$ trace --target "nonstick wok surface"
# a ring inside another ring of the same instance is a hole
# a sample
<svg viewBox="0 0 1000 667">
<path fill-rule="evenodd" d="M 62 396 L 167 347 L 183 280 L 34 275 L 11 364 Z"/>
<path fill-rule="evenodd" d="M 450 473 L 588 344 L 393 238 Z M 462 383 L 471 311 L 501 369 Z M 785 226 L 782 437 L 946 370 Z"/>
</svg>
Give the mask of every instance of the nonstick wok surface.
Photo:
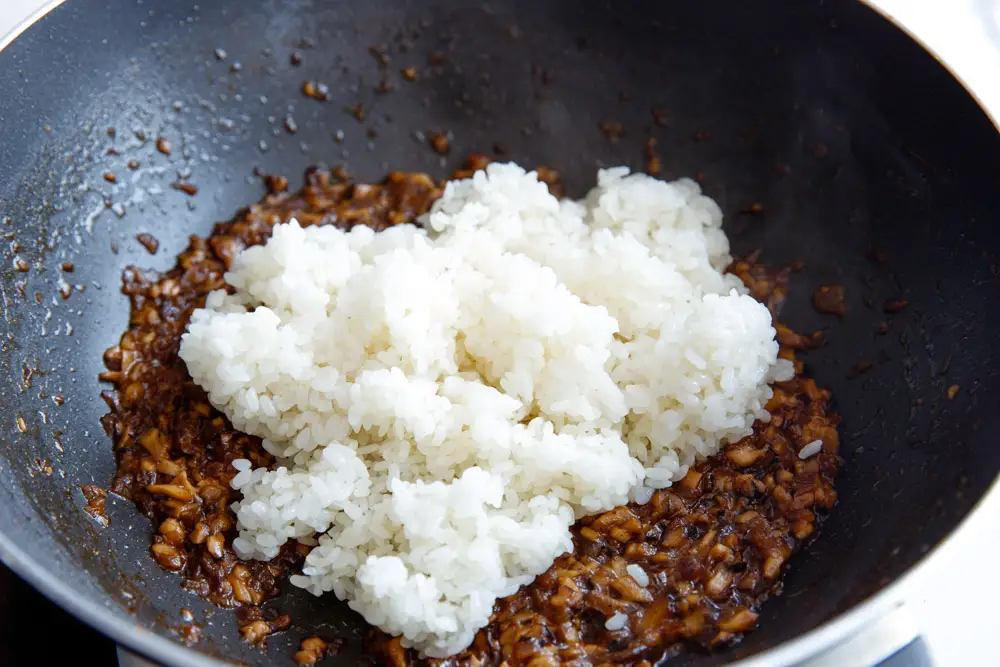
<svg viewBox="0 0 1000 667">
<path fill-rule="evenodd" d="M 206 2 L 73 0 L 56 9 L 0 54 L 0 190 L 3 333 L 0 360 L 3 438 L 0 447 L 0 533 L 16 548 L 7 555 L 51 595 L 107 630 L 109 621 L 176 640 L 181 608 L 191 608 L 204 630 L 197 650 L 253 664 L 287 661 L 301 637 L 315 632 L 349 639 L 336 664 L 353 664 L 361 645 L 361 624 L 337 602 L 291 591 L 272 605 L 293 615 L 298 627 L 270 640 L 266 656 L 240 642 L 233 613 L 214 609 L 180 588 L 178 577 L 157 568 L 147 554 L 152 526 L 125 500 L 108 498 L 109 527 L 101 528 L 84 512 L 80 484 L 108 485 L 114 470 L 110 441 L 99 427 L 101 355 L 127 325 L 127 302 L 119 292 L 121 270 L 129 264 L 166 270 L 187 241 L 263 194 L 254 170 L 288 175 L 295 187 L 307 165 L 344 163 L 359 180 L 377 179 L 389 169 L 424 170 L 443 177 L 470 151 L 501 145 L 511 160 L 560 168 L 572 193 L 581 194 L 600 165 L 643 166 L 645 138 L 656 137 L 666 177 L 703 174 L 704 189 L 722 205 L 736 254 L 763 248 L 762 260 L 773 265 L 801 259 L 782 318 L 799 331 L 828 327 L 826 347 L 807 356 L 817 382 L 832 389 L 842 420 L 841 500 L 816 541 L 792 560 L 783 594 L 764 607 L 759 628 L 733 651 L 679 658 L 676 665 L 712 665 L 776 646 L 847 610 L 900 576 L 949 532 L 985 492 L 1000 468 L 997 355 L 998 236 L 1000 137 L 970 96 L 918 44 L 856 1 L 550 2 L 535 3 L 234 1 Z M 849 312 L 842 320 L 817 314 L 808 301 L 820 284 L 844 284 Z M 413 133 L 450 130 L 452 153 L 443 160 Z M 390 44 L 392 93 L 375 92 L 385 74 L 367 49 Z M 299 92 L 309 78 L 329 85 L 330 102 L 310 101 Z M 614 143 L 597 127 L 605 119 L 621 121 L 626 133 Z M 74 262 L 69 299 L 59 295 L 62 262 Z M 884 301 L 907 298 L 910 306 L 890 318 L 882 310 Z M 160 240 L 152 257 L 134 237 L 144 231 Z M 194 198 L 169 186 L 181 177 L 199 186 Z M 422 71 L 418 82 L 405 82 L 397 72 L 411 64 Z M 363 124 L 344 110 L 360 103 L 368 110 Z M 447 62 L 432 72 L 426 61 L 437 50 Z M 668 113 L 668 127 L 654 124 L 653 106 Z M 158 135 L 173 143 L 169 157 L 156 150 Z M 869 372 L 849 379 L 859 361 L 873 364 Z M 741 214 L 755 201 L 764 207 L 761 215 Z M 282 125 L 289 114 L 298 128 L 292 135 Z M 888 319 L 890 331 L 879 336 L 875 326 Z M 289 58 L 296 48 L 304 55 L 298 67 Z"/>
</svg>

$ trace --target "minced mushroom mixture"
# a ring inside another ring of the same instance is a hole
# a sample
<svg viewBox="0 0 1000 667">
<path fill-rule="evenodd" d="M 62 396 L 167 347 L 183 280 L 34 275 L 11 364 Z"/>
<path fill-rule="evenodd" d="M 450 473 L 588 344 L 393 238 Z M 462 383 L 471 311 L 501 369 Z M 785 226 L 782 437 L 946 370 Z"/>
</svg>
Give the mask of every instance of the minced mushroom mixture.
<svg viewBox="0 0 1000 667">
<path fill-rule="evenodd" d="M 782 357 L 795 362 L 795 378 L 775 384 L 768 423 L 756 422 L 753 434 L 693 468 L 681 482 L 656 493 L 647 505 L 628 505 L 582 520 L 573 528 L 574 548 L 528 586 L 497 604 L 490 623 L 463 653 L 446 659 L 422 660 L 397 640 L 373 629 L 367 646 L 373 656 L 390 665 L 430 664 L 459 665 L 652 664 L 688 646 L 712 649 L 733 643 L 756 625 L 758 605 L 780 591 L 781 574 L 789 558 L 813 535 L 836 500 L 834 481 L 839 466 L 837 416 L 829 411 L 831 394 L 806 377 L 795 352 L 823 344 L 820 335 L 803 336 L 776 322 Z M 255 643 L 290 625 L 288 616 L 266 619 L 260 604 L 279 594 L 284 576 L 300 567 L 306 547 L 287 545 L 272 562 L 240 561 L 230 547 L 237 531 L 229 505 L 240 497 L 230 486 L 233 459 L 249 459 L 256 468 L 273 462 L 257 438 L 236 431 L 190 378 L 177 350 L 190 316 L 211 291 L 225 287 L 223 275 L 240 249 L 265 242 L 274 226 L 293 217 L 301 224 L 369 225 L 377 229 L 414 222 L 441 195 L 442 185 L 424 174 L 393 172 L 379 185 L 354 184 L 343 172 L 311 169 L 301 192 L 289 193 L 284 177 L 268 177 L 269 194 L 229 222 L 216 225 L 207 238 L 193 237 L 174 268 L 163 274 L 130 267 L 125 271 L 123 292 L 130 298 L 130 325 L 118 344 L 106 351 L 104 379 L 115 386 L 103 395 L 110 409 L 103 424 L 113 439 L 118 468 L 110 490 L 129 499 L 158 526 L 150 551 L 159 566 L 181 574 L 184 587 L 222 607 L 239 607 L 244 638 Z M 790 271 L 769 271 L 753 258 L 735 261 L 730 268 L 777 317 Z M 335 641 L 309 638 L 295 655 L 295 661 L 309 665 L 331 652 Z M 556 171 L 538 170 L 555 194 L 562 194 Z M 483 155 L 472 155 L 462 178 L 489 162 Z"/>
</svg>

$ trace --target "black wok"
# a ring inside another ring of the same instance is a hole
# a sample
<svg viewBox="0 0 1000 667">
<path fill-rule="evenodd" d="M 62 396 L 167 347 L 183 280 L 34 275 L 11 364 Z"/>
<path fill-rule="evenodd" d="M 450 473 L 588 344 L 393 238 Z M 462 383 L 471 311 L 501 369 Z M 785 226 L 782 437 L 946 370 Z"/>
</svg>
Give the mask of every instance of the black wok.
<svg viewBox="0 0 1000 667">
<path fill-rule="evenodd" d="M 101 354 L 125 329 L 128 303 L 119 292 L 121 270 L 129 264 L 166 269 L 192 233 L 202 234 L 263 193 L 253 169 L 296 177 L 307 165 L 344 163 L 361 180 L 379 178 L 388 168 L 448 173 L 463 152 L 500 146 L 517 162 L 558 166 L 575 194 L 589 183 L 598 164 L 642 166 L 645 138 L 656 137 L 667 177 L 703 173 L 705 190 L 722 204 L 736 253 L 761 249 L 767 263 L 804 262 L 805 271 L 794 277 L 783 319 L 798 330 L 828 327 L 828 345 L 807 358 L 815 378 L 832 389 L 843 420 L 841 499 L 818 539 L 792 562 L 783 594 L 764 607 L 758 630 L 732 651 L 679 658 L 677 665 L 709 665 L 755 655 L 779 665 L 818 650 L 878 611 L 866 601 L 903 575 L 957 526 L 992 485 L 1000 468 L 998 351 L 1000 247 L 1000 135 L 971 96 L 921 47 L 870 9 L 853 1 L 490 2 L 489 6 L 457 0 L 372 2 L 275 1 L 73 0 L 56 8 L 0 53 L 0 190 L 2 287 L 0 497 L 0 553 L 7 564 L 54 600 L 121 643 L 165 664 L 208 664 L 209 656 L 283 665 L 302 636 L 315 632 L 349 639 L 336 664 L 354 664 L 361 644 L 358 619 L 335 602 L 294 591 L 275 603 L 297 621 L 294 630 L 272 639 L 266 656 L 239 641 L 234 615 L 202 603 L 147 557 L 151 527 L 126 500 L 108 499 L 109 526 L 103 529 L 84 512 L 80 484 L 108 485 L 114 467 L 110 442 L 99 426 Z M 840 321 L 814 312 L 808 299 L 819 284 L 844 284 L 850 313 Z M 183 649 L 176 633 L 182 606 L 191 609 L 205 628 L 196 648 Z M 377 93 L 384 73 L 367 49 L 389 44 L 394 92 Z M 451 131 L 452 153 L 442 160 L 414 132 Z M 424 72 L 432 51 L 447 54 L 445 66 L 404 83 L 398 69 L 412 64 Z M 330 102 L 307 100 L 299 91 L 308 78 L 330 85 Z M 605 118 L 621 122 L 626 133 L 613 143 L 597 126 Z M 59 295 L 62 262 L 74 262 L 69 299 Z M 134 239 L 139 231 L 155 234 L 161 248 L 153 257 Z M 201 188 L 193 198 L 168 186 L 181 176 Z M 886 299 L 907 299 L 910 306 L 891 317 L 882 312 Z M 369 111 L 363 124 L 343 110 L 362 102 Z M 162 134 L 173 142 L 170 156 L 157 152 L 153 139 Z M 666 111 L 668 127 L 653 123 L 652 106 Z M 761 215 L 741 214 L 755 201 L 764 207 Z M 289 114 L 298 126 L 294 135 L 281 126 Z M 289 61 L 296 48 L 304 54 L 299 67 Z"/>
</svg>

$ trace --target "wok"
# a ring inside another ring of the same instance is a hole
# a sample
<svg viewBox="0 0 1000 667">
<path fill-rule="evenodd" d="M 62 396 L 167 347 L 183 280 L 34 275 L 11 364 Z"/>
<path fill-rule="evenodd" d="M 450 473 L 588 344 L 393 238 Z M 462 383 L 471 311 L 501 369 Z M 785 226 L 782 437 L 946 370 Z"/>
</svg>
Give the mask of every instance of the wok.
<svg viewBox="0 0 1000 667">
<path fill-rule="evenodd" d="M 382 3 L 252 0 L 208 2 L 73 0 L 52 10 L 0 53 L 0 191 L 3 220 L 0 363 L 3 430 L 0 463 L 0 557 L 47 596 L 120 643 L 165 665 L 210 665 L 219 659 L 282 665 L 300 638 L 313 633 L 345 637 L 348 645 L 330 664 L 354 664 L 361 648 L 359 619 L 338 603 L 293 590 L 273 604 L 295 619 L 293 630 L 271 639 L 266 655 L 240 642 L 234 617 L 181 590 L 176 576 L 157 568 L 147 554 L 152 526 L 125 500 L 109 497 L 106 529 L 85 513 L 80 484 L 107 485 L 115 469 L 109 440 L 99 427 L 102 355 L 127 325 L 127 302 L 119 292 L 121 270 L 130 264 L 165 270 L 188 241 L 263 194 L 253 169 L 296 177 L 311 163 L 344 164 L 360 180 L 377 179 L 389 169 L 425 170 L 442 177 L 459 164 L 462 152 L 501 146 L 510 160 L 559 167 L 572 193 L 580 194 L 600 164 L 642 166 L 645 138 L 656 137 L 666 177 L 702 174 L 704 189 L 722 205 L 736 254 L 761 249 L 769 265 L 801 260 L 782 318 L 799 331 L 827 328 L 828 344 L 806 360 L 819 384 L 832 388 L 843 421 L 840 501 L 815 542 L 792 560 L 783 594 L 764 606 L 759 628 L 731 651 L 680 656 L 677 665 L 709 665 L 742 659 L 788 665 L 824 648 L 885 611 L 888 597 L 877 593 L 899 579 L 960 524 L 997 478 L 1000 380 L 998 287 L 1000 135 L 969 93 L 917 43 L 863 4 L 851 1 L 492 2 L 486 5 L 450 0 L 397 0 Z M 808 297 L 821 284 L 843 284 L 849 312 L 840 320 L 814 312 Z M 188 649 L 178 640 L 179 608 L 190 608 L 203 628 L 202 641 Z M 414 134 L 449 130 L 452 152 L 442 159 Z M 309 78 L 329 85 L 329 103 L 304 98 L 299 91 Z M 607 119 L 622 123 L 624 134 L 612 142 L 598 126 Z M 155 257 L 134 239 L 142 231 L 160 240 Z M 168 187 L 180 176 L 200 188 L 194 197 Z M 910 305 L 891 317 L 882 311 L 887 299 L 906 299 Z M 368 49 L 385 45 L 393 60 L 384 70 Z M 412 65 L 422 71 L 418 82 L 403 82 L 398 69 Z M 363 124 L 343 109 L 360 103 L 368 112 Z M 170 156 L 156 151 L 156 136 L 171 139 Z M 447 56 L 439 68 L 426 66 L 435 50 Z M 396 90 L 376 92 L 385 75 Z M 62 262 L 76 266 L 60 284 Z M 295 134 L 282 127 L 286 116 L 294 117 Z M 763 213 L 744 213 L 756 201 Z"/>
</svg>

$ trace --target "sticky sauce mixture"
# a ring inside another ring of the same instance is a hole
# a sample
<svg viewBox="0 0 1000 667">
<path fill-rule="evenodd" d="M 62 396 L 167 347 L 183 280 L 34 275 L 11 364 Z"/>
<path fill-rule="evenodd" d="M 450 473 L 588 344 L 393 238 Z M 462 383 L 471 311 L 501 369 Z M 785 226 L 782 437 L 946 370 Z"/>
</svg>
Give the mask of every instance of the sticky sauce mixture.
<svg viewBox="0 0 1000 667">
<path fill-rule="evenodd" d="M 839 466 L 837 417 L 829 411 L 830 393 L 803 376 L 794 352 L 823 344 L 819 335 L 803 336 L 776 324 L 782 357 L 796 361 L 796 378 L 774 386 L 770 423 L 755 423 L 753 434 L 699 465 L 670 489 L 657 492 L 647 505 L 629 505 L 581 521 L 573 528 L 575 551 L 562 556 L 531 585 L 497 603 L 491 621 L 465 652 L 447 659 L 422 661 L 398 641 L 373 629 L 367 646 L 375 659 L 390 665 L 461 665 L 654 664 L 687 647 L 712 649 L 733 643 L 756 625 L 758 605 L 780 591 L 782 570 L 790 557 L 813 535 L 836 500 L 834 481 Z M 229 486 L 234 458 L 249 458 L 256 468 L 274 462 L 256 438 L 236 431 L 188 375 L 176 353 L 191 312 L 203 304 L 208 292 L 225 287 L 223 275 L 240 249 L 265 242 L 273 226 L 294 217 L 302 224 L 370 225 L 376 229 L 414 222 L 441 193 L 441 185 L 424 174 L 392 172 L 381 185 L 353 184 L 343 172 L 312 169 L 301 192 L 289 194 L 284 177 L 266 177 L 270 193 L 229 222 L 218 224 L 207 239 L 193 237 L 174 269 L 162 274 L 130 267 L 125 271 L 123 291 L 130 299 L 130 325 L 118 345 L 106 351 L 104 379 L 115 388 L 102 394 L 110 409 L 103 422 L 113 440 L 118 467 L 111 491 L 131 499 L 158 527 L 150 552 L 160 566 L 182 575 L 184 587 L 220 606 L 240 608 L 241 633 L 255 644 L 290 625 L 288 616 L 266 617 L 258 605 L 279 594 L 284 576 L 300 566 L 306 549 L 290 544 L 272 562 L 240 561 L 230 547 L 237 530 L 229 505 L 240 497 Z M 784 296 L 789 270 L 769 271 L 749 257 L 729 267 L 776 316 Z M 310 644 L 295 655 L 296 662 L 312 664 L 327 652 Z M 823 450 L 808 459 L 799 458 L 800 449 L 819 439 Z M 558 173 L 540 169 L 541 178 L 559 195 Z M 484 156 L 472 155 L 462 177 L 488 163 Z"/>
</svg>

